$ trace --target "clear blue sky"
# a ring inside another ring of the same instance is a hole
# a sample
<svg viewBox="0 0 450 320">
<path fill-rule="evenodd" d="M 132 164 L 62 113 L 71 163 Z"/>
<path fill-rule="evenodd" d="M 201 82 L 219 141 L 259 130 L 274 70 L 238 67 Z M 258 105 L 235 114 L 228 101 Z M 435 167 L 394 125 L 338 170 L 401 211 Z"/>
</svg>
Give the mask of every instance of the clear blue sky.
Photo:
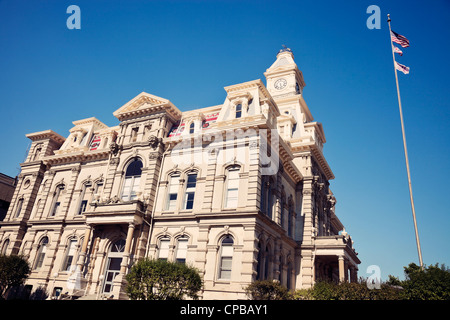
<svg viewBox="0 0 450 320">
<path fill-rule="evenodd" d="M 132 1 L 40 1 L 0 0 L 0 103 L 2 122 L 0 129 L 0 172 L 13 176 L 17 175 L 29 144 L 26 133 L 51 129 L 67 137 L 73 121 L 93 116 L 111 126 L 119 124 L 111 113 L 143 91 L 169 99 L 182 111 L 224 103 L 225 86 L 265 77 L 263 73 L 272 63 L 282 43 L 291 48 L 306 81 L 304 96 L 315 119 L 323 124 L 327 140 L 324 152 L 336 178 L 330 184 L 337 198 L 337 214 L 353 238 L 361 261 L 359 275 L 366 276 L 367 265 L 379 265 L 384 280 L 390 274 L 403 278 L 403 266 L 418 261 L 409 198 L 393 66 L 386 15 L 391 14 L 393 30 L 409 38 L 411 45 L 397 61 L 412 68 L 409 75 L 399 74 L 418 225 L 425 264 L 450 263 L 450 231 L 447 180 L 449 176 L 449 75 L 450 3 L 444 0 L 426 1 Z M 67 6 L 77 4 L 81 10 L 81 30 L 70 30 L 66 28 Z M 381 30 L 368 30 L 366 8 L 373 3 L 381 8 Z"/>
</svg>

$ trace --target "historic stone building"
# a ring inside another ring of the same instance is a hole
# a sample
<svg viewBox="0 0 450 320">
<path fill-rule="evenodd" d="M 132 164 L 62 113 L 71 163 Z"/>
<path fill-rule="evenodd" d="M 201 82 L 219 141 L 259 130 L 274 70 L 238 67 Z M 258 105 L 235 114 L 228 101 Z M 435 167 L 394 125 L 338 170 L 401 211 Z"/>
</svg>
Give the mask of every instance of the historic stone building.
<svg viewBox="0 0 450 320">
<path fill-rule="evenodd" d="M 49 130 L 26 134 L 32 142 L 27 159 L 21 165 L 21 170 L 10 208 L 0 227 L 0 248 L 3 254 L 25 254 L 33 268 L 26 283 L 29 293 L 43 286 L 51 296 L 63 294 L 94 299 L 100 297 L 125 299 L 125 275 L 136 260 L 147 257 L 187 263 L 199 269 L 204 283 L 202 299 L 246 299 L 244 288 L 253 281 L 260 279 L 275 279 L 292 290 L 310 287 L 316 280 L 326 278 L 338 281 L 356 281 L 359 260 L 353 246 L 353 242 L 335 213 L 335 199 L 328 182 L 335 177 L 322 152 L 326 140 L 321 123 L 315 121 L 303 97 L 304 80 L 290 49 L 285 48 L 278 53 L 276 60 L 265 72 L 266 86 L 260 79 L 225 87 L 226 95 L 223 104 L 182 112 L 169 100 L 143 92 L 113 113 L 119 121 L 119 126 L 109 127 L 94 117 L 76 121 L 67 138 Z"/>
</svg>

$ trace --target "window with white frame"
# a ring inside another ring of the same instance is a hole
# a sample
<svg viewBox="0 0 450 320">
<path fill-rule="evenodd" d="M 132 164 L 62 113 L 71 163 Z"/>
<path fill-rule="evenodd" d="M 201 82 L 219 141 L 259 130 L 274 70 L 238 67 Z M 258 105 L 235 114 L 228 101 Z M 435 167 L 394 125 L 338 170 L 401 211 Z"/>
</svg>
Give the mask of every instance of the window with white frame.
<svg viewBox="0 0 450 320">
<path fill-rule="evenodd" d="M 87 208 L 90 196 L 89 189 L 92 186 L 90 182 L 86 182 L 88 183 L 83 184 L 82 191 L 81 191 L 79 204 L 78 211 L 78 215 L 80 215 L 87 210 Z"/>
<path fill-rule="evenodd" d="M 59 212 L 61 204 L 62 192 L 64 189 L 65 188 L 63 184 L 57 186 L 54 195 L 54 197 L 51 210 L 50 212 L 50 216 L 57 216 Z"/>
<path fill-rule="evenodd" d="M 24 200 L 23 198 L 20 198 L 17 205 L 16 210 L 15 216 L 16 218 L 19 217 L 19 216 L 21 212 Z"/>
<path fill-rule="evenodd" d="M 126 201 L 135 200 L 137 197 L 137 192 L 139 189 L 143 165 L 140 159 L 136 159 L 131 162 L 128 166 L 126 171 L 125 176 L 122 193 L 122 200 Z"/>
<path fill-rule="evenodd" d="M 187 236 L 183 236 L 179 238 L 178 237 L 177 242 L 176 256 L 175 258 L 176 262 L 180 263 L 184 263 L 186 262 L 187 252 L 188 238 Z"/>
<path fill-rule="evenodd" d="M 236 107 L 236 112 L 235 117 L 237 118 L 241 118 L 242 114 L 242 104 L 237 104 Z"/>
<path fill-rule="evenodd" d="M 239 177 L 240 167 L 238 166 L 234 166 L 227 169 L 226 184 L 225 207 L 226 208 L 236 208 L 238 204 L 239 182 Z"/>
<path fill-rule="evenodd" d="M 6 255 L 6 254 L 10 241 L 9 239 L 6 239 L 3 243 L 0 253 L 1 254 Z"/>
<path fill-rule="evenodd" d="M 193 209 L 194 200 L 196 184 L 197 180 L 197 173 L 189 173 L 187 176 L 186 188 L 185 191 L 184 204 L 183 208 L 187 210 Z"/>
<path fill-rule="evenodd" d="M 169 251 L 170 239 L 169 237 L 164 237 L 159 240 L 158 260 L 167 260 L 169 255 Z"/>
<path fill-rule="evenodd" d="M 234 252 L 233 246 L 234 242 L 232 237 L 231 236 L 227 236 L 221 241 L 220 258 L 219 275 L 219 279 L 223 279 L 227 280 L 231 279 L 232 266 L 233 250 Z"/>
<path fill-rule="evenodd" d="M 76 239 L 71 239 L 69 242 L 67 249 L 66 255 L 63 266 L 63 270 L 66 271 L 72 271 L 73 267 L 75 266 L 74 262 L 75 262 L 76 247 L 77 241 Z"/>
<path fill-rule="evenodd" d="M 175 173 L 170 176 L 169 181 L 168 191 L 167 198 L 166 210 L 173 211 L 176 209 L 179 187 L 180 174 L 179 173 Z"/>
<path fill-rule="evenodd" d="M 38 252 L 36 258 L 35 269 L 38 269 L 42 267 L 45 256 L 48 243 L 48 238 L 46 237 L 44 237 L 41 241 L 38 248 Z"/>
</svg>

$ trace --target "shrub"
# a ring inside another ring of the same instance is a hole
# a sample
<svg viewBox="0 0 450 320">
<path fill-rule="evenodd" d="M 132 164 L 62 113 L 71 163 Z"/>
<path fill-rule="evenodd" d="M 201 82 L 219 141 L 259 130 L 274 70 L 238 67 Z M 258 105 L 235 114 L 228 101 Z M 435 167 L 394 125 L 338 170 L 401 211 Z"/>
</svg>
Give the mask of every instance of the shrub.
<svg viewBox="0 0 450 320">
<path fill-rule="evenodd" d="M 197 269 L 181 263 L 177 263 L 160 260 L 141 259 L 131 269 L 129 273 L 126 277 L 128 283 L 126 291 L 131 300 L 183 300 L 186 296 L 194 299 L 199 299 L 197 294 L 202 287 L 202 281 Z"/>
<path fill-rule="evenodd" d="M 280 284 L 279 282 L 270 280 L 263 280 L 259 281 L 255 281 L 246 287 L 245 291 L 248 297 L 252 300 L 286 300 L 290 299 L 290 295 L 288 289 Z"/>
</svg>

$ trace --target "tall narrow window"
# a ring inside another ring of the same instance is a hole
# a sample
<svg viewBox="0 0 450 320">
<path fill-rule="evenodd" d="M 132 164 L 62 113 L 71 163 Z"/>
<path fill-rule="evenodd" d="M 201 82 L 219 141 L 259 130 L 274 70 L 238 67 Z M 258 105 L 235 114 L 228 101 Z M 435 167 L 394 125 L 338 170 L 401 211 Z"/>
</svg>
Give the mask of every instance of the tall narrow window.
<svg viewBox="0 0 450 320">
<path fill-rule="evenodd" d="M 73 268 L 75 260 L 74 262 L 74 260 L 76 252 L 76 245 L 77 241 L 75 239 L 71 239 L 68 246 L 65 259 L 64 261 L 63 270 L 66 271 L 72 271 L 71 269 Z"/>
<path fill-rule="evenodd" d="M 23 198 L 20 198 L 17 205 L 16 210 L 15 216 L 16 218 L 19 217 L 19 216 L 21 212 L 24 200 Z"/>
<path fill-rule="evenodd" d="M 135 142 L 137 141 L 138 129 L 139 129 L 137 126 L 136 128 L 132 128 L 131 135 L 131 142 Z"/>
<path fill-rule="evenodd" d="M 41 199 L 39 199 L 33 207 L 32 216 L 32 217 L 37 218 L 38 211 L 41 203 Z"/>
<path fill-rule="evenodd" d="M 0 250 L 0 254 L 6 255 L 6 254 L 10 241 L 9 239 L 6 239 L 3 244 L 2 247 L 1 252 Z"/>
<path fill-rule="evenodd" d="M 179 185 L 180 175 L 178 174 L 173 174 L 170 178 L 168 190 L 167 202 L 166 209 L 170 211 L 174 211 L 176 208 L 178 192 L 179 192 Z"/>
<path fill-rule="evenodd" d="M 61 194 L 64 189 L 64 185 L 62 184 L 58 186 L 57 186 L 54 196 L 52 207 L 50 214 L 50 216 L 55 216 L 59 214 L 59 212 L 61 204 L 61 200 L 62 196 Z"/>
<path fill-rule="evenodd" d="M 48 246 L 48 238 L 46 237 L 44 237 L 41 241 L 38 248 L 38 251 L 36 259 L 35 269 L 38 269 L 42 267 L 46 252 L 47 244 Z"/>
<path fill-rule="evenodd" d="M 193 208 L 195 192 L 196 183 L 197 179 L 197 173 L 191 173 L 193 174 L 188 174 L 185 194 L 184 209 L 189 210 Z"/>
<path fill-rule="evenodd" d="M 239 104 L 237 105 L 236 106 L 236 118 L 240 118 L 242 115 L 242 106 L 243 105 Z"/>
<path fill-rule="evenodd" d="M 240 167 L 238 166 L 234 166 L 230 168 L 229 167 L 227 174 L 227 187 L 225 201 L 225 208 L 236 208 L 238 204 L 239 181 L 239 173 Z"/>
<path fill-rule="evenodd" d="M 80 195 L 80 199 L 78 211 L 78 215 L 80 215 L 86 211 L 87 209 L 88 204 L 90 196 L 90 194 L 89 190 L 91 187 L 92 186 L 90 182 L 88 182 L 83 185 L 82 191 Z"/>
<path fill-rule="evenodd" d="M 178 239 L 177 243 L 176 258 L 176 262 L 183 263 L 185 263 L 187 254 L 187 250 L 188 238 L 184 236 L 179 238 Z"/>
<path fill-rule="evenodd" d="M 233 246 L 234 242 L 232 237 L 228 236 L 222 240 L 221 247 L 220 265 L 219 272 L 219 279 L 224 279 L 228 280 L 231 279 L 232 264 L 233 252 Z"/>
<path fill-rule="evenodd" d="M 168 259 L 169 251 L 170 238 L 166 237 L 162 238 L 161 238 L 159 242 L 159 246 L 158 259 L 162 260 L 166 260 Z"/>
<path fill-rule="evenodd" d="M 190 134 L 194 133 L 195 129 L 195 125 L 194 122 L 190 124 L 189 134 L 190 132 Z"/>
<path fill-rule="evenodd" d="M 273 204 L 274 204 L 273 197 L 273 191 L 271 187 L 269 187 L 268 194 L 268 203 L 267 212 L 266 212 L 269 218 L 272 218 Z"/>
<path fill-rule="evenodd" d="M 33 161 L 39 160 L 39 158 L 42 148 L 39 146 L 38 146 L 35 151 L 33 159 Z"/>
<path fill-rule="evenodd" d="M 293 234 L 293 227 L 292 223 L 294 211 L 293 213 L 293 204 L 291 203 L 289 204 L 288 217 L 288 236 L 292 236 Z"/>
<path fill-rule="evenodd" d="M 139 189 L 143 163 L 138 159 L 133 160 L 128 166 L 126 171 L 122 194 L 122 200 L 126 201 L 135 200 L 137 197 L 137 192 Z"/>
</svg>

